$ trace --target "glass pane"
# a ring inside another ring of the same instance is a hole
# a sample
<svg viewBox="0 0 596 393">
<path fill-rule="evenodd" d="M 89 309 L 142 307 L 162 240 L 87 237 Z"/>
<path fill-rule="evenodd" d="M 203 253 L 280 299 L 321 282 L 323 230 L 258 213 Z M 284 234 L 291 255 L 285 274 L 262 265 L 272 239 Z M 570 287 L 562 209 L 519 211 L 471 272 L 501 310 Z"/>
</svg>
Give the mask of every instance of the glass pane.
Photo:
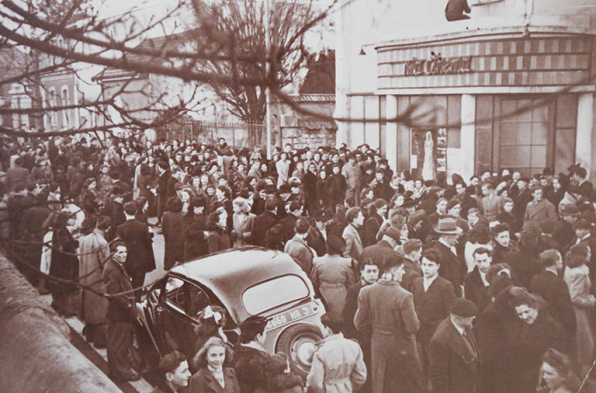
<svg viewBox="0 0 596 393">
<path fill-rule="evenodd" d="M 547 122 L 549 119 L 549 108 L 548 103 L 544 103 L 543 101 L 535 100 L 534 103 L 536 105 L 540 105 L 541 103 L 541 106 L 535 106 L 533 110 L 533 119 L 531 119 L 535 122 Z"/>
<path fill-rule="evenodd" d="M 532 145 L 547 145 L 547 140 L 548 130 L 549 124 L 547 123 L 532 123 Z"/>
<path fill-rule="evenodd" d="M 516 165 L 515 153 L 516 151 L 514 146 L 501 146 L 500 149 L 500 165 L 502 168 L 507 167 L 512 167 Z"/>
<path fill-rule="evenodd" d="M 531 167 L 545 167 L 546 165 L 546 159 L 547 151 L 546 146 L 532 146 L 531 155 Z"/>
<path fill-rule="evenodd" d="M 530 146 L 517 146 L 515 151 L 516 157 L 516 163 L 517 163 L 516 167 L 521 168 L 525 168 L 530 167 Z"/>
<path fill-rule="evenodd" d="M 516 142 L 517 145 L 530 145 L 531 143 L 531 123 L 518 123 L 517 125 Z"/>
<path fill-rule="evenodd" d="M 515 112 L 517 108 L 517 104 L 515 100 L 503 100 L 502 103 L 502 114 L 507 121 L 515 121 L 516 117 L 510 115 Z"/>
<path fill-rule="evenodd" d="M 516 132 L 517 124 L 512 122 L 502 122 L 501 125 L 501 145 L 515 145 L 516 141 Z"/>
<path fill-rule="evenodd" d="M 531 121 L 532 119 L 532 100 L 519 100 L 517 109 L 521 111 L 522 109 L 523 111 L 524 112 L 518 114 L 517 117 L 518 121 Z"/>
<path fill-rule="evenodd" d="M 306 284 L 299 276 L 289 275 L 276 278 L 256 285 L 246 290 L 243 295 L 243 301 L 246 311 L 253 316 L 263 312 L 284 304 L 307 297 L 309 294 L 309 290 Z"/>
</svg>

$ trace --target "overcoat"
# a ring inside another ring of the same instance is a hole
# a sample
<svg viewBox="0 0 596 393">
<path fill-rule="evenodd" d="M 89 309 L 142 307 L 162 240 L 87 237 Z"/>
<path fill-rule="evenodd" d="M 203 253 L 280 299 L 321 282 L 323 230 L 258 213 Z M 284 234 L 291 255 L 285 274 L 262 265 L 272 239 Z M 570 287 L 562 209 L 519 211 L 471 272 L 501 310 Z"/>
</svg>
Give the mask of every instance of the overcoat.
<svg viewBox="0 0 596 393">
<path fill-rule="evenodd" d="M 363 357 L 362 351 L 358 344 L 354 341 L 345 339 L 341 333 L 327 337 L 318 344 L 313 356 L 312 366 L 308 375 L 306 385 L 306 393 L 351 393 L 357 390 L 363 385 L 366 380 L 367 372 Z"/>
<path fill-rule="evenodd" d="M 400 287 L 397 282 L 386 280 L 381 280 L 376 283 L 363 288 L 360 292 L 358 302 L 358 308 L 354 320 L 356 328 L 360 331 L 372 330 L 372 379 L 373 393 L 417 393 L 425 390 L 422 384 L 422 370 L 416 347 L 415 335 L 421 325 L 415 311 L 412 294 Z"/>
<path fill-rule="evenodd" d="M 429 344 L 429 376 L 433 393 L 477 393 L 479 353 L 472 331 L 466 331 L 467 340 L 455 327 L 448 316 L 439 325 Z"/>
<path fill-rule="evenodd" d="M 351 259 L 342 257 L 338 255 L 326 255 L 324 256 L 315 258 L 313 262 L 314 265 L 310 276 L 314 286 L 318 288 L 321 295 L 324 299 L 327 307 L 327 311 L 332 311 L 341 314 L 344 308 L 348 288 L 356 282 L 356 278 L 351 263 Z"/>
</svg>

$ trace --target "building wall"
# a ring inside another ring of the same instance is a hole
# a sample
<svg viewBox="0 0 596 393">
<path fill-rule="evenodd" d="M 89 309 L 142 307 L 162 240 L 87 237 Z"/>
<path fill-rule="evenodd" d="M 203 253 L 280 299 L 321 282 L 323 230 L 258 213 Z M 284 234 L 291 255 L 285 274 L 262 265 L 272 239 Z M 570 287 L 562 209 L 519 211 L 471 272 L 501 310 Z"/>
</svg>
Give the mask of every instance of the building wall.
<svg viewBox="0 0 596 393">
<path fill-rule="evenodd" d="M 365 142 L 382 148 L 394 167 L 422 173 L 425 138 L 430 138 L 427 151 L 433 148 L 435 176 L 441 169 L 447 175 L 458 173 L 467 178 L 475 173 L 505 169 L 519 169 L 527 175 L 541 172 L 545 166 L 563 172 L 570 163 L 579 162 L 589 170 L 596 172 L 596 162 L 591 153 L 595 141 L 594 122 L 594 78 L 596 59 L 596 7 L 588 0 L 561 2 L 546 0 L 505 0 L 499 1 L 469 0 L 472 10 L 469 20 L 447 22 L 444 15 L 445 4 L 430 0 L 407 0 L 399 3 L 386 0 L 370 1 L 345 1 L 345 5 L 337 15 L 337 64 L 336 115 L 339 119 L 338 143 L 344 142 L 353 147 Z"/>
</svg>

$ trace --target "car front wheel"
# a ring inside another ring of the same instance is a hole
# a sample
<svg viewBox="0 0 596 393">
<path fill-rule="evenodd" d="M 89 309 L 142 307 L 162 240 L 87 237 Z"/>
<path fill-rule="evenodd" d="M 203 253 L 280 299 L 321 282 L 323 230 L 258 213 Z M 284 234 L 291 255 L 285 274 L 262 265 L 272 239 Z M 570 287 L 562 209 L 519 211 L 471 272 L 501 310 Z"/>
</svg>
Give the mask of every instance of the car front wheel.
<svg viewBox="0 0 596 393">
<path fill-rule="evenodd" d="M 293 371 L 304 377 L 308 374 L 312 363 L 312 355 L 316 347 L 316 343 L 320 341 L 323 337 L 319 328 L 312 325 L 302 323 L 291 326 L 285 331 L 281 335 L 277 344 L 276 352 L 282 352 L 288 355 L 290 361 L 290 365 Z"/>
</svg>

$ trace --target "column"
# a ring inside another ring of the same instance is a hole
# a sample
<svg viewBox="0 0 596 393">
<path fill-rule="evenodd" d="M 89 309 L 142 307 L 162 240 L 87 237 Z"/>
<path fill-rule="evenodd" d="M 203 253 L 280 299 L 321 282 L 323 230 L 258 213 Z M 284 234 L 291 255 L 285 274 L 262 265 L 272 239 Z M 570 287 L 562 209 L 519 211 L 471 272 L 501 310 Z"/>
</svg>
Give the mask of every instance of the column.
<svg viewBox="0 0 596 393">
<path fill-rule="evenodd" d="M 398 167 L 397 156 L 397 142 L 398 124 L 395 120 L 397 117 L 397 105 L 398 103 L 397 96 L 393 95 L 387 95 L 386 100 L 386 116 L 387 120 L 386 127 L 386 156 L 389 166 L 396 172 Z"/>
<path fill-rule="evenodd" d="M 475 131 L 476 109 L 476 96 L 463 93 L 461 101 L 461 150 L 460 154 L 461 166 L 461 176 L 465 179 L 469 179 L 475 174 Z"/>
<path fill-rule="evenodd" d="M 579 95 L 578 103 L 577 122 L 576 147 L 576 157 L 575 162 L 578 163 L 587 170 L 590 180 L 594 178 L 592 173 L 596 167 L 595 163 L 592 158 L 594 142 L 593 138 L 594 124 L 594 98 L 593 93 L 584 93 Z"/>
</svg>

